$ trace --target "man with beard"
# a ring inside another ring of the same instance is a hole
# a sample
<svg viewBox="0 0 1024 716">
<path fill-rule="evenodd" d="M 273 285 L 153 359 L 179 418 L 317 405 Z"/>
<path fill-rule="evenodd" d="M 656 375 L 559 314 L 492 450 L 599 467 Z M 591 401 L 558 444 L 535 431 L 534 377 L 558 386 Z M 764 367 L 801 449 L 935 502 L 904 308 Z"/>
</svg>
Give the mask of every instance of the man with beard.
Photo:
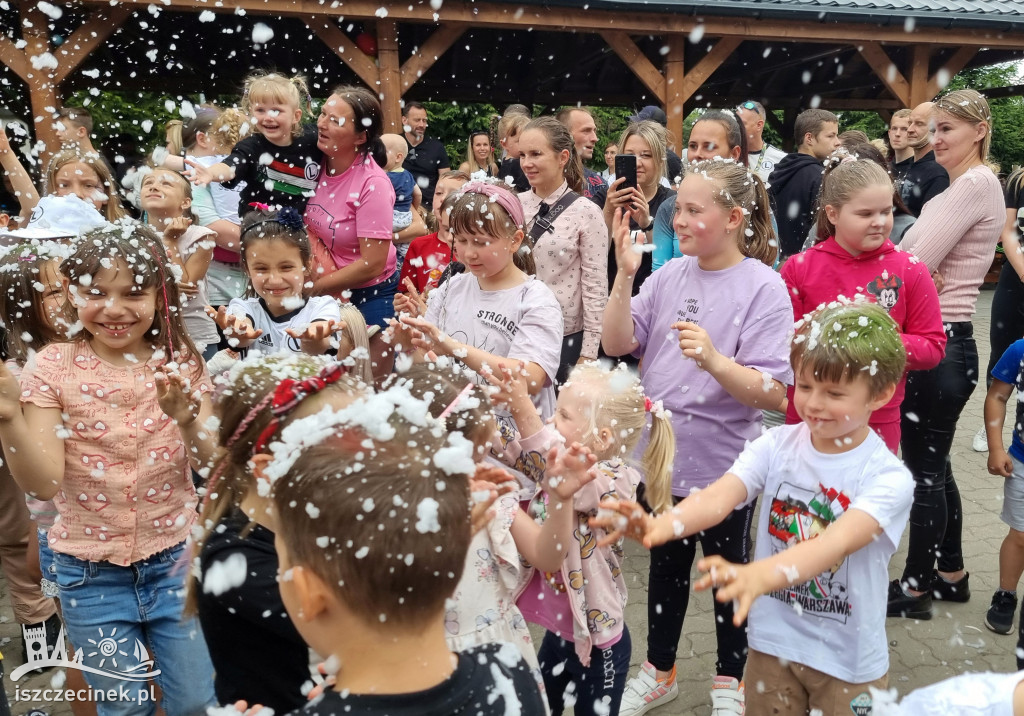
<svg viewBox="0 0 1024 716">
<path fill-rule="evenodd" d="M 424 136 L 429 122 L 426 110 L 422 103 L 415 101 L 405 103 L 402 120 L 408 151 L 402 166 L 413 175 L 422 193 L 422 205 L 431 207 L 436 184 L 439 178 L 450 171 L 450 163 L 444 146 L 439 140 Z"/>
</svg>

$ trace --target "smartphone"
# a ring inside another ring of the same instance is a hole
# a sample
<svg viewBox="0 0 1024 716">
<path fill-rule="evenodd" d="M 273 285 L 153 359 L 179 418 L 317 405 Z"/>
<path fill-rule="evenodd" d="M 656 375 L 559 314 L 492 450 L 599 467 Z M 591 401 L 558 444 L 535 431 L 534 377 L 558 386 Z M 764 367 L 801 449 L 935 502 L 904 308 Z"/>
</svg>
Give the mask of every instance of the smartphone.
<svg viewBox="0 0 1024 716">
<path fill-rule="evenodd" d="M 620 154 L 615 157 L 614 164 L 616 180 L 625 177 L 625 181 L 618 186 L 619 190 L 637 187 L 637 176 L 636 155 L 630 155 Z"/>
</svg>

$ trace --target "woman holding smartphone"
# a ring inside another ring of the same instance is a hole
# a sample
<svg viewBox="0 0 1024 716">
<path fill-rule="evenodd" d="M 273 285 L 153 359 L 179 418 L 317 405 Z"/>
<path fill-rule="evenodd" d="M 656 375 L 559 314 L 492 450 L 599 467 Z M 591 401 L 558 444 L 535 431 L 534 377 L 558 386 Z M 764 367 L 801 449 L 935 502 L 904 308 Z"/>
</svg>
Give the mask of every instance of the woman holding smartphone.
<svg viewBox="0 0 1024 716">
<path fill-rule="evenodd" d="M 654 219 L 660 206 L 674 195 L 673 191 L 660 182 L 665 173 L 666 129 L 654 121 L 641 121 L 629 125 L 622 135 L 618 145 L 620 149 L 616 159 L 616 180 L 610 185 L 604 209 L 604 217 L 606 225 L 610 231 L 615 210 L 619 208 L 630 208 L 633 213 L 630 219 L 630 231 L 642 232 L 644 236 L 634 235 L 634 242 L 652 243 Z M 644 252 L 641 258 L 641 264 L 632 288 L 632 295 L 636 296 L 642 284 L 652 272 L 652 253 Z M 613 247 L 608 258 L 608 285 L 613 285 L 616 272 L 615 256 Z"/>
<path fill-rule="evenodd" d="M 572 366 L 578 362 L 597 359 L 604 310 L 608 294 L 607 272 L 608 234 L 599 206 L 582 198 L 583 166 L 569 130 L 552 116 L 531 119 L 519 136 L 519 155 L 521 167 L 532 188 L 518 195 L 524 209 L 526 241 L 532 246 L 538 276 L 555 294 L 563 311 L 564 333 L 557 384 L 564 382 Z"/>
</svg>

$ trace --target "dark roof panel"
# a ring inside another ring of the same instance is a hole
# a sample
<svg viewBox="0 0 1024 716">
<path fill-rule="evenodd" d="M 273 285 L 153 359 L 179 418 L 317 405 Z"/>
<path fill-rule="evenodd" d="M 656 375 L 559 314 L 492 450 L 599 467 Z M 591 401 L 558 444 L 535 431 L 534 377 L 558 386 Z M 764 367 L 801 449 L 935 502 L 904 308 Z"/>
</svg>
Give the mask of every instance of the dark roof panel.
<svg viewBox="0 0 1024 716">
<path fill-rule="evenodd" d="M 589 0 L 588 7 L 595 9 L 620 10 L 644 10 L 655 12 L 675 11 L 695 15 L 753 15 L 812 19 L 818 21 L 870 22 L 890 26 L 904 22 L 907 17 L 912 17 L 916 23 L 928 25 L 947 25 L 954 22 L 960 27 L 991 28 L 1024 28 L 1024 0 Z M 545 4 L 577 5 L 573 0 L 536 0 L 526 4 Z"/>
</svg>

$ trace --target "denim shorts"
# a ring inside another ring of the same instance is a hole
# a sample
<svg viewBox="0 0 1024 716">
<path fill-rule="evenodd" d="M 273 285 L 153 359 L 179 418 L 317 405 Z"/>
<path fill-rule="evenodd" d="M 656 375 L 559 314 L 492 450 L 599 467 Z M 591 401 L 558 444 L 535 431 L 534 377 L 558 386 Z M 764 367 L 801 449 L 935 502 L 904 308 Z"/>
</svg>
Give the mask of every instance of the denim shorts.
<svg viewBox="0 0 1024 716">
<path fill-rule="evenodd" d="M 39 559 L 41 574 L 40 586 L 42 595 L 47 598 L 59 598 L 59 589 L 56 579 L 56 568 L 53 553 L 48 544 L 48 529 L 37 528 L 39 551 Z"/>
</svg>

